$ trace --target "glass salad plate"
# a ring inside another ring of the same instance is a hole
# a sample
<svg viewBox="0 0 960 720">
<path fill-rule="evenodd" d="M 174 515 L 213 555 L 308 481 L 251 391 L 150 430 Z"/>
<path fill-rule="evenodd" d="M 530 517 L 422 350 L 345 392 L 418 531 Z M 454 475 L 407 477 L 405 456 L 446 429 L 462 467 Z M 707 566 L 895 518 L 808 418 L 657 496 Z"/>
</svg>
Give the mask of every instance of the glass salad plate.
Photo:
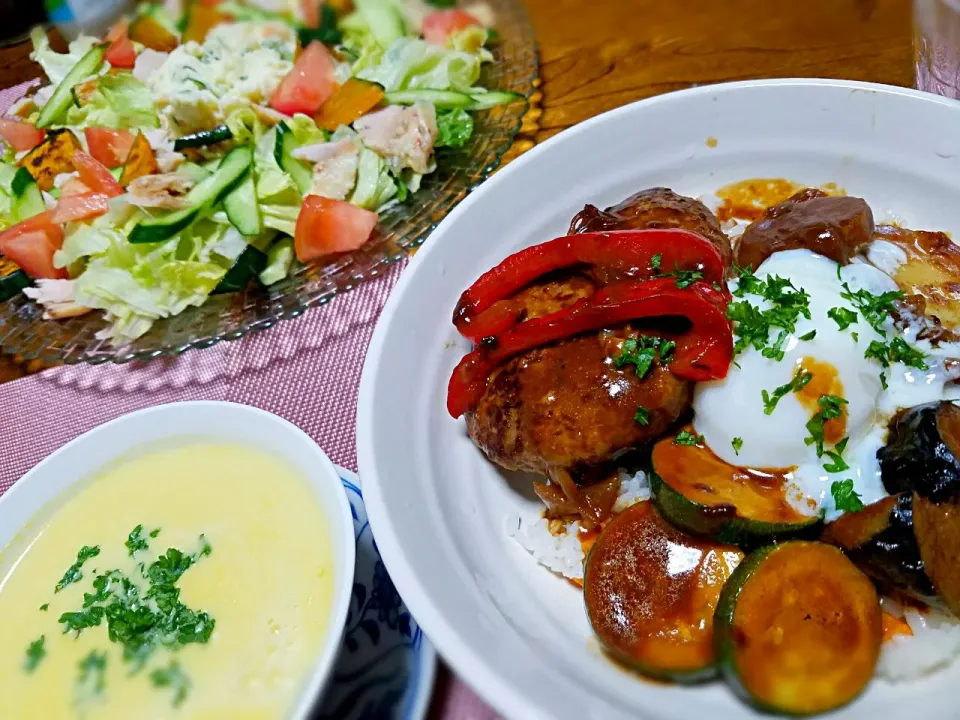
<svg viewBox="0 0 960 720">
<path fill-rule="evenodd" d="M 425 241 L 428 235 L 455 205 L 497 168 L 520 128 L 527 102 L 517 102 L 474 115 L 475 132 L 463 149 L 439 148 L 436 154 L 438 170 L 425 178 L 421 189 L 407 202 L 383 212 L 373 238 L 358 251 L 297 268 L 284 280 L 267 289 L 253 284 L 243 292 L 211 296 L 202 307 L 192 307 L 175 317 L 156 322 L 149 332 L 128 345 L 116 347 L 96 336 L 107 325 L 97 313 L 64 320 L 43 320 L 41 307 L 21 294 L 0 305 L 0 347 L 2 351 L 49 363 L 119 363 L 178 355 L 192 348 L 205 348 L 225 340 L 236 340 L 253 331 L 267 329 L 281 320 L 296 318 L 311 307 L 330 301 L 335 295 L 352 289 L 367 279 L 377 277 Z M 498 42 L 491 48 L 496 60 L 483 66 L 481 85 L 530 97 L 537 76 L 538 60 L 532 25 L 520 0 L 488 0 L 497 17 Z"/>
</svg>

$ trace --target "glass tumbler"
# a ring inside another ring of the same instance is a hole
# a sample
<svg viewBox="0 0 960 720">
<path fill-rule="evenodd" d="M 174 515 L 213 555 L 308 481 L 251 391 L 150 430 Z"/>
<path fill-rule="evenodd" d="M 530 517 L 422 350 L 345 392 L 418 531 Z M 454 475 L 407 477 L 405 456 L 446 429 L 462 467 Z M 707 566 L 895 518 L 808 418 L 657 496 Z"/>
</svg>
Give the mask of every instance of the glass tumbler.
<svg viewBox="0 0 960 720">
<path fill-rule="evenodd" d="M 917 89 L 953 98 L 960 98 L 960 0 L 914 0 L 914 40 L 915 82 Z"/>
</svg>

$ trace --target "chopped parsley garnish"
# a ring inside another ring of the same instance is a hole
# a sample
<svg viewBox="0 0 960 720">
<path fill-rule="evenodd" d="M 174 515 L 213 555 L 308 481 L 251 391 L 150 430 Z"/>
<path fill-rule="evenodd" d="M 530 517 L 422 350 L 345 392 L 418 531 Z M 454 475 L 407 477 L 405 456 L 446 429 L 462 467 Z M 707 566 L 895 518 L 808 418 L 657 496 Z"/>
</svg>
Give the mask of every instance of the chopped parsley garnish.
<svg viewBox="0 0 960 720">
<path fill-rule="evenodd" d="M 137 525 L 129 535 L 125 545 L 127 547 L 129 556 L 134 556 L 136 552 L 148 549 L 148 541 L 143 535 L 143 525 Z M 149 533 L 149 538 L 156 538 L 161 529 L 157 528 Z"/>
<path fill-rule="evenodd" d="M 841 417 L 843 413 L 841 406 L 847 404 L 848 400 L 836 396 L 824 394 L 818 398 L 818 403 L 821 409 L 807 422 L 806 427 L 811 436 L 804 439 L 807 445 L 815 444 L 818 458 L 824 454 L 824 426 L 828 420 Z"/>
<path fill-rule="evenodd" d="M 826 471 L 830 473 L 839 473 L 850 468 L 842 456 L 850 437 L 844 437 L 841 441 L 836 444 L 833 450 L 824 450 L 824 455 L 831 459 L 831 463 L 825 463 L 823 466 Z"/>
<path fill-rule="evenodd" d="M 678 289 L 683 289 L 703 278 L 703 272 L 692 270 L 681 270 L 678 264 L 675 264 L 674 271 L 663 273 L 658 272 L 653 276 L 656 278 L 667 278 L 671 277 L 675 278 L 675 283 Z M 658 261 L 657 267 L 660 266 Z"/>
<path fill-rule="evenodd" d="M 78 694 L 82 696 L 94 696 L 102 694 L 105 687 L 105 672 L 107 656 L 105 651 L 98 651 L 94 650 L 79 662 L 79 675 L 77 683 Z"/>
<path fill-rule="evenodd" d="M 186 698 L 191 686 L 189 678 L 176 661 L 172 661 L 170 665 L 166 668 L 160 668 L 153 670 L 150 674 L 150 678 L 155 687 L 160 688 L 172 688 L 174 692 L 172 703 L 173 707 L 178 707 Z"/>
<path fill-rule="evenodd" d="M 742 300 L 729 303 L 727 310 L 728 318 L 736 323 L 735 352 L 740 353 L 751 345 L 769 359 L 782 360 L 784 353 L 783 346 L 789 334 L 795 331 L 797 320 L 802 316 L 810 320 L 809 295 L 802 289 L 796 288 L 789 280 L 773 275 L 760 280 L 747 269 L 739 269 L 740 275 L 738 284 L 732 295 Z M 744 298 L 748 295 L 757 296 L 769 302 L 771 307 L 764 310 Z M 773 329 L 781 329 L 776 338 L 771 344 L 770 335 Z"/>
<path fill-rule="evenodd" d="M 76 632 L 79 634 L 82 630 L 100 625 L 104 616 L 104 607 L 95 606 L 85 610 L 74 612 L 68 612 L 61 614 L 58 622 L 63 625 L 63 633 Z"/>
<path fill-rule="evenodd" d="M 864 356 L 869 359 L 875 359 L 885 368 L 889 367 L 892 362 L 898 362 L 924 371 L 929 367 L 925 361 L 926 355 L 922 352 L 912 347 L 901 337 L 896 337 L 888 342 L 873 340 L 866 349 Z"/>
<path fill-rule="evenodd" d="M 831 493 L 834 499 L 835 505 L 837 510 L 847 512 L 857 512 L 863 509 L 864 505 L 860 497 L 854 489 L 854 481 L 848 478 L 842 481 L 836 481 L 831 484 Z"/>
<path fill-rule="evenodd" d="M 879 376 L 882 388 L 884 390 L 888 389 L 889 385 L 888 384 L 887 377 L 885 372 L 881 372 Z"/>
<path fill-rule="evenodd" d="M 23 666 L 24 670 L 28 673 L 32 673 L 43 659 L 46 655 L 45 644 L 45 635 L 41 635 L 38 639 L 30 643 L 26 652 L 26 657 Z"/>
<path fill-rule="evenodd" d="M 803 370 L 798 368 L 794 376 L 791 381 L 774 389 L 771 395 L 767 390 L 762 390 L 762 397 L 764 405 L 764 412 L 768 415 L 772 414 L 779 401 L 790 392 L 798 392 L 804 388 L 810 381 L 813 377 L 812 373 Z"/>
<path fill-rule="evenodd" d="M 656 336 L 643 335 L 629 338 L 623 342 L 620 352 L 614 359 L 614 366 L 619 369 L 629 364 L 634 365 L 638 379 L 643 379 L 649 372 L 655 360 L 659 357 L 661 364 L 667 364 L 672 358 L 676 345 L 675 341 L 665 340 Z"/>
<path fill-rule="evenodd" d="M 891 291 L 875 295 L 864 289 L 852 291 L 848 284 L 844 281 L 841 297 L 851 302 L 869 324 L 879 333 L 884 334 L 883 323 L 894 309 L 894 301 L 902 299 L 905 294 L 901 291 Z"/>
<path fill-rule="evenodd" d="M 845 330 L 859 319 L 857 312 L 851 310 L 843 307 L 833 307 L 827 312 L 827 316 L 836 322 L 840 330 Z"/>
<path fill-rule="evenodd" d="M 741 437 L 734 437 L 731 442 L 731 444 L 734 450 L 736 455 L 738 456 L 741 449 L 743 445 L 743 441 Z"/>
<path fill-rule="evenodd" d="M 49 608 L 49 604 L 47 603 L 43 603 L 39 608 L 40 611 L 47 611 Z"/>
<path fill-rule="evenodd" d="M 82 565 L 88 560 L 99 555 L 100 550 L 99 546 L 85 546 L 78 552 L 76 562 L 67 569 L 60 581 L 56 584 L 54 592 L 58 593 L 65 587 L 80 580 L 83 576 L 81 570 Z"/>
<path fill-rule="evenodd" d="M 658 253 L 659 254 L 654 254 L 651 258 L 651 268 L 655 274 L 659 272 L 661 266 L 662 260 L 662 254 Z"/>
<path fill-rule="evenodd" d="M 702 435 L 691 433 L 685 430 L 681 430 L 674 438 L 673 443 L 679 445 L 688 445 L 690 446 L 702 444 L 704 442 L 704 438 Z"/>
<path fill-rule="evenodd" d="M 636 411 L 634 419 L 638 423 L 643 426 L 647 426 L 649 423 L 649 411 L 643 405 L 639 405 Z"/>
<path fill-rule="evenodd" d="M 799 337 L 799 340 L 804 341 L 812 341 L 816 336 L 817 331 L 815 329 Z"/>
</svg>

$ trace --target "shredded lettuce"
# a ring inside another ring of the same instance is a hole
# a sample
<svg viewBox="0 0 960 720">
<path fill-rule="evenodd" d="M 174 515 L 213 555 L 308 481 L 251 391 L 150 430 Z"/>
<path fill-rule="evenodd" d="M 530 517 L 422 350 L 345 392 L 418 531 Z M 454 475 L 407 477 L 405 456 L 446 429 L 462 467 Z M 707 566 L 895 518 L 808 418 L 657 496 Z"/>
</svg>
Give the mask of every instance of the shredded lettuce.
<svg viewBox="0 0 960 720">
<path fill-rule="evenodd" d="M 297 113 L 293 117 L 287 124 L 291 131 L 298 147 L 327 141 L 327 134 L 321 129 L 316 124 L 312 118 L 305 114 Z"/>
<path fill-rule="evenodd" d="M 493 60 L 492 54 L 484 47 L 487 43 L 489 34 L 485 28 L 475 25 L 453 33 L 447 38 L 446 45 L 455 50 L 472 54 L 478 54 L 483 62 L 488 62 Z"/>
<path fill-rule="evenodd" d="M 67 54 L 55 52 L 50 46 L 49 40 L 43 28 L 38 26 L 33 29 L 30 35 L 34 49 L 29 57 L 42 67 L 50 82 L 54 85 L 59 85 L 73 67 L 99 40 L 94 37 L 81 35 L 75 40 L 69 43 Z"/>
<path fill-rule="evenodd" d="M 256 177 L 256 194 L 261 203 L 267 205 L 292 205 L 298 207 L 302 199 L 300 192 L 291 176 L 281 169 L 275 158 L 274 151 L 276 140 L 276 129 L 272 128 L 265 133 L 257 144 L 254 156 L 254 169 Z"/>
<path fill-rule="evenodd" d="M 354 72 L 357 77 L 381 84 L 387 92 L 418 89 L 453 90 L 463 92 L 476 91 L 481 69 L 483 56 L 442 47 L 414 38 L 403 38 L 396 41 L 378 58 L 376 52 L 361 57 L 354 66 Z"/>
<path fill-rule="evenodd" d="M 17 169 L 12 164 L 0 163 L 0 229 L 4 229 L 15 223 L 12 206 L 13 196 L 11 185 Z"/>
<path fill-rule="evenodd" d="M 397 195 L 398 189 L 387 164 L 377 153 L 367 148 L 362 148 L 360 154 L 356 185 L 349 201 L 353 204 L 368 210 L 378 210 Z"/>
<path fill-rule="evenodd" d="M 467 142 L 472 135 L 474 127 L 472 118 L 468 112 L 462 109 L 456 109 L 445 112 L 437 113 L 437 121 L 438 137 L 434 147 L 445 147 L 460 148 Z"/>
<path fill-rule="evenodd" d="M 296 222 L 300 211 L 300 204 L 292 205 L 261 204 L 260 209 L 264 225 L 268 227 L 291 236 L 295 235 Z"/>
<path fill-rule="evenodd" d="M 242 107 L 233 110 L 227 115 L 225 123 L 230 130 L 233 138 L 237 144 L 242 145 L 251 143 L 255 144 L 259 142 L 265 130 L 263 124 L 251 107 Z"/>
<path fill-rule="evenodd" d="M 83 106 L 71 105 L 66 118 L 66 125 L 80 128 L 95 126 L 133 130 L 161 127 L 148 87 L 128 73 L 120 73 L 113 75 L 104 75 L 97 80 L 97 90 Z"/>
</svg>

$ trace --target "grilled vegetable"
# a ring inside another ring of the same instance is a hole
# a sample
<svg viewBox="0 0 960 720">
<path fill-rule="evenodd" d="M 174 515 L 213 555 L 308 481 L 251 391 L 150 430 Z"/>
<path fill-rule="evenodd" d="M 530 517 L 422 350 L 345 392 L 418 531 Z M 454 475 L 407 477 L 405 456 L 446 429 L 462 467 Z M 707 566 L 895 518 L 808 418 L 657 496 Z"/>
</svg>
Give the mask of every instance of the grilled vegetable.
<svg viewBox="0 0 960 720">
<path fill-rule="evenodd" d="M 153 150 L 148 141 L 142 132 L 138 133 L 123 165 L 123 170 L 119 182 L 125 187 L 134 180 L 145 175 L 158 174 L 160 170 Z"/>
<path fill-rule="evenodd" d="M 342 125 L 349 125 L 378 105 L 384 99 L 384 89 L 379 84 L 355 78 L 349 78 L 343 85 L 339 86 L 321 107 L 315 116 L 316 124 L 323 129 L 333 132 Z"/>
<path fill-rule="evenodd" d="M 618 661 L 645 675 L 680 682 L 697 682 L 711 677 L 716 673 L 713 637 L 713 616 L 723 585 L 742 558 L 742 553 L 733 547 L 716 544 L 686 536 L 665 522 L 651 502 L 641 502 L 612 518 L 591 549 L 585 564 L 583 592 L 588 616 L 593 629 L 605 650 Z M 683 557 L 683 568 L 675 567 L 677 557 Z"/>
<path fill-rule="evenodd" d="M 955 616 L 960 617 L 960 506 L 952 502 L 946 502 L 937 504 L 914 492 L 913 499 L 913 516 L 914 530 L 924 568 L 942 602 Z"/>
<path fill-rule="evenodd" d="M 129 38 L 134 41 L 142 44 L 147 48 L 162 52 L 172 52 L 179 44 L 177 38 L 152 17 L 147 14 L 142 14 L 131 22 L 128 30 Z"/>
<path fill-rule="evenodd" d="M 210 30 L 227 18 L 217 10 L 215 5 L 199 2 L 194 2 L 189 5 L 186 17 L 186 24 L 182 36 L 183 42 L 193 41 L 202 44 Z"/>
<path fill-rule="evenodd" d="M 31 284 L 29 276 L 15 263 L 7 258 L 0 256 L 0 302 L 6 301 L 20 293 L 23 289 Z"/>
<path fill-rule="evenodd" d="M 764 711 L 794 715 L 806 715 L 835 709 L 855 699 L 872 677 L 882 641 L 881 613 L 874 585 L 836 548 L 817 542 L 793 541 L 758 549 L 739 565 L 723 589 L 714 620 L 718 661 L 725 678 L 749 702 Z"/>
<path fill-rule="evenodd" d="M 673 443 L 673 437 L 657 442 L 652 454 L 651 492 L 653 500 L 662 515 L 675 525 L 690 532 L 723 542 L 746 546 L 755 546 L 765 541 L 815 532 L 820 523 L 818 517 L 801 514 L 787 502 L 785 491 L 786 483 L 783 477 L 773 473 L 736 467 L 723 462 L 705 446 Z"/>
<path fill-rule="evenodd" d="M 925 601 L 931 600 L 935 591 L 925 571 L 914 530 L 913 493 L 902 493 L 884 498 L 858 512 L 845 514 L 825 527 L 822 540 L 841 548 L 863 572 Z"/>
<path fill-rule="evenodd" d="M 960 496 L 960 408 L 947 400 L 913 407 L 898 415 L 890 425 L 887 445 L 879 450 L 877 455 L 881 468 L 881 477 L 886 490 L 892 494 L 915 491 L 923 497 L 939 502 Z"/>
<path fill-rule="evenodd" d="M 63 129 L 49 131 L 45 140 L 21 159 L 19 165 L 27 169 L 37 182 L 41 190 L 48 191 L 54 187 L 54 180 L 57 175 L 63 173 L 69 173 L 75 170 L 72 159 L 75 152 L 82 149 L 80 142 L 70 130 Z"/>
<path fill-rule="evenodd" d="M 195 148 L 209 145 L 224 141 L 232 138 L 232 133 L 228 126 L 224 125 L 220 125 L 210 130 L 204 130 L 177 138 L 174 143 L 174 150 L 178 152 L 188 148 Z"/>
</svg>

